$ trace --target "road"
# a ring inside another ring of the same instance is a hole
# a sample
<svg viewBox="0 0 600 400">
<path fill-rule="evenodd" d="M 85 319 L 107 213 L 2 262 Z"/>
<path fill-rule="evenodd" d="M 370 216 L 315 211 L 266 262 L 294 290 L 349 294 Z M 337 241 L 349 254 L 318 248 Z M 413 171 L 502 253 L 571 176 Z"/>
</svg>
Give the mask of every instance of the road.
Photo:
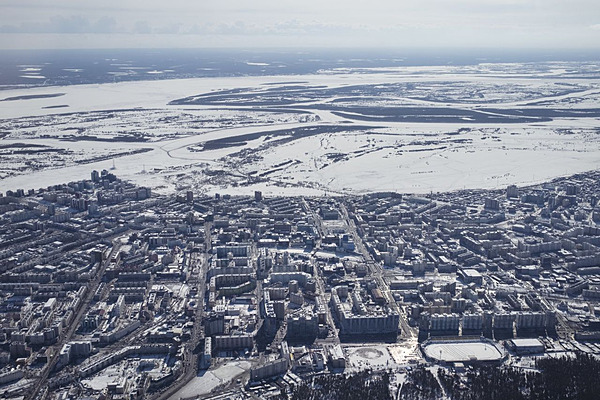
<svg viewBox="0 0 600 400">
<path fill-rule="evenodd" d="M 340 342 L 337 330 L 331 314 L 331 310 L 328 304 L 325 292 L 325 287 L 323 283 L 325 277 L 321 275 L 318 265 L 317 265 L 312 258 L 313 268 L 313 275 L 316 281 L 319 293 L 319 296 L 325 307 L 326 315 L 326 322 L 330 327 L 334 335 L 333 338 L 328 338 L 322 341 L 327 342 L 332 342 L 338 345 Z M 321 241 L 324 236 L 324 232 L 321 219 L 313 209 L 309 205 L 304 196 L 302 199 L 302 204 L 304 211 L 312 216 L 319 237 L 315 244 L 314 249 L 316 251 L 320 250 Z"/>
<path fill-rule="evenodd" d="M 387 283 L 383 277 L 384 271 L 380 263 L 375 262 L 365 246 L 361 236 L 359 235 L 354 222 L 349 216 L 349 214 L 344 204 L 340 200 L 339 206 L 342 216 L 347 224 L 349 233 L 352 235 L 355 244 L 356 252 L 362 255 L 367 265 L 371 276 L 375 278 L 381 291 L 386 298 L 388 303 L 393 310 L 399 313 L 400 326 L 404 337 L 410 336 L 414 336 L 414 332 L 408 324 L 406 315 L 404 313 L 396 303 Z"/>
<path fill-rule="evenodd" d="M 194 285 L 197 289 L 197 305 L 193 328 L 191 337 L 186 344 L 184 353 L 183 368 L 181 376 L 163 392 L 159 392 L 152 397 L 153 400 L 167 400 L 180 390 L 196 376 L 198 371 L 198 359 L 200 352 L 196 351 L 200 340 L 204 339 L 202 332 L 202 321 L 206 286 L 205 282 L 207 272 L 209 268 L 209 258 L 208 253 L 211 247 L 211 236 L 210 232 L 212 224 L 208 221 L 205 225 L 205 251 L 198 253 L 190 253 L 188 268 L 190 272 L 199 269 L 199 273 L 188 282 L 189 285 Z"/>
<path fill-rule="evenodd" d="M 106 260 L 103 261 L 93 281 L 88 284 L 86 294 L 75 313 L 72 321 L 67 331 L 62 334 L 57 342 L 53 347 L 53 354 L 50 360 L 42 370 L 30 394 L 27 399 L 43 399 L 47 392 L 48 388 L 47 384 L 49 375 L 54 369 L 58 360 L 60 351 L 64 344 L 70 341 L 73 335 L 79 326 L 81 320 L 85 314 L 88 307 L 99 285 L 102 280 L 107 267 L 110 265 L 112 257 L 120 250 L 120 242 L 113 239 L 113 245 L 110 253 Z M 120 233 L 120 238 L 128 233 Z"/>
</svg>

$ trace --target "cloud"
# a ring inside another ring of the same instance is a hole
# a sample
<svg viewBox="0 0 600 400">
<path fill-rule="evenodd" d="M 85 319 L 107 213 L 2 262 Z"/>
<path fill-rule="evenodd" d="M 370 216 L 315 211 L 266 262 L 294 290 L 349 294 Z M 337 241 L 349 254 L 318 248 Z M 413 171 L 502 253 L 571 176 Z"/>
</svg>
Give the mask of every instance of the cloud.
<svg viewBox="0 0 600 400">
<path fill-rule="evenodd" d="M 180 23 L 179 23 L 173 22 L 175 23 L 171 23 L 159 26 L 154 29 L 153 32 L 160 34 L 167 34 L 172 35 L 181 33 L 182 27 Z"/>
<path fill-rule="evenodd" d="M 256 36 L 261 36 L 265 35 L 270 36 L 303 36 L 307 35 L 312 36 L 320 35 L 325 36 L 338 34 L 341 35 L 359 32 L 376 32 L 402 29 L 404 26 L 399 25 L 395 26 L 380 26 L 376 27 L 365 25 L 342 23 L 327 23 L 316 21 L 303 22 L 297 19 L 283 20 L 268 24 L 260 24 L 238 20 L 230 23 L 220 23 L 194 24 L 190 27 L 185 29 L 181 29 L 180 33 L 191 35 L 212 35 L 235 36 L 239 35 Z"/>
<path fill-rule="evenodd" d="M 0 26 L 0 33 L 52 33 L 65 34 L 88 33 L 96 34 L 117 33 L 118 29 L 116 21 L 113 17 L 107 16 L 101 16 L 93 21 L 82 15 L 76 15 L 66 16 L 56 15 L 43 22 L 23 22 L 17 25 L 7 24 Z"/>
<path fill-rule="evenodd" d="M 354 45 L 369 46 L 424 46 L 531 47 L 564 48 L 573 47 L 600 48 L 600 24 L 597 19 L 600 12 L 600 2 L 593 0 L 432 0 L 302 0 L 239 0 L 191 2 L 187 0 L 105 0 L 98 2 L 63 0 L 3 0 L 0 16 L 0 48 L 12 48 L 18 35 L 34 43 L 42 43 L 44 36 L 57 35 L 60 43 L 70 35 L 73 42 L 80 42 L 80 47 L 86 47 L 103 36 L 113 36 L 106 46 L 154 46 L 179 47 L 183 42 L 217 46 L 248 42 L 255 47 L 265 46 L 310 45 L 314 43 L 320 46 Z"/>
<path fill-rule="evenodd" d="M 92 33 L 110 33 L 117 32 L 118 30 L 117 24 L 116 20 L 112 17 L 107 16 L 103 16 L 92 24 L 90 31 Z"/>
<path fill-rule="evenodd" d="M 136 21 L 136 22 L 134 26 L 133 32 L 137 34 L 148 34 L 152 33 L 152 30 L 148 22 L 149 21 L 143 20 L 145 21 Z"/>
</svg>

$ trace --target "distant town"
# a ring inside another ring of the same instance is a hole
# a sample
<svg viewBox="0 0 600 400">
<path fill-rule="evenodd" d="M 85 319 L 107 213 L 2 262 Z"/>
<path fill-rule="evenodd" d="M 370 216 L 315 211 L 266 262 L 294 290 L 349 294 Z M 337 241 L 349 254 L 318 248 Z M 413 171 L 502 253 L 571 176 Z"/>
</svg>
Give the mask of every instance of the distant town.
<svg viewBox="0 0 600 400">
<path fill-rule="evenodd" d="M 112 170 L 92 171 L 89 179 L 41 188 L 9 190 L 0 196 L 0 397 L 18 399 L 219 399 L 298 398 L 302 390 L 316 390 L 337 376 L 355 377 L 371 382 L 358 387 L 385 392 L 392 398 L 413 398 L 419 370 L 431 377 L 435 398 L 451 398 L 468 372 L 480 366 L 506 366 L 517 370 L 536 371 L 541 359 L 600 356 L 600 172 L 587 172 L 528 187 L 509 186 L 502 190 L 472 190 L 414 195 L 389 192 L 360 195 L 276 197 L 256 191 L 243 196 L 222 193 L 209 196 L 193 189 L 168 196 L 120 179 Z M 361 398 L 379 398 L 372 391 Z"/>
</svg>

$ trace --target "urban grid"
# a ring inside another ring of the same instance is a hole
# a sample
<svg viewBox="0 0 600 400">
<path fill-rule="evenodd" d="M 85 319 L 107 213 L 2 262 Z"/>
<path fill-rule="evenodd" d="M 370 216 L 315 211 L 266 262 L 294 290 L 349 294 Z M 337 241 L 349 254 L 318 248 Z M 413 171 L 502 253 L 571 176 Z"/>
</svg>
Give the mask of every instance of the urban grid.
<svg viewBox="0 0 600 400">
<path fill-rule="evenodd" d="M 439 368 L 450 368 L 460 374 L 482 366 L 511 366 L 533 369 L 541 356 L 600 355 L 600 237 L 599 172 L 591 172 L 528 187 L 509 186 L 504 190 L 471 190 L 423 195 L 388 193 L 327 197 L 274 197 L 257 191 L 248 196 L 204 195 L 191 190 L 167 197 L 119 179 L 112 171 L 92 171 L 90 179 L 37 189 L 7 191 L 0 198 L 0 396 L 34 399 L 101 398 L 127 399 L 208 398 L 287 398 L 307 384 L 339 372 L 360 377 L 384 384 L 394 397 L 411 386 L 406 375 L 418 370 L 434 378 L 446 392 L 455 387 Z M 206 394 L 181 391 L 201 373 L 214 374 Z"/>
</svg>

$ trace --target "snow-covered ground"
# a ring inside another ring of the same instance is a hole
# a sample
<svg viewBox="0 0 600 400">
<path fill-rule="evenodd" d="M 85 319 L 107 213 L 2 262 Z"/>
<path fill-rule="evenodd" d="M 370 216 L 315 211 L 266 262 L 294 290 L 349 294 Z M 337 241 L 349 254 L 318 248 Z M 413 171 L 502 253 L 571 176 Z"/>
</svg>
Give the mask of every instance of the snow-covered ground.
<svg viewBox="0 0 600 400">
<path fill-rule="evenodd" d="M 224 385 L 230 383 L 237 377 L 248 371 L 250 367 L 250 363 L 246 361 L 233 361 L 208 371 L 204 371 L 198 376 L 193 378 L 190 382 L 177 392 L 169 399 L 173 400 L 177 400 L 197 397 L 208 394 L 215 388 L 220 385 Z"/>
<path fill-rule="evenodd" d="M 159 192 L 171 192 L 190 188 L 207 193 L 249 194 L 258 189 L 268 194 L 362 193 L 372 191 L 396 191 L 422 193 L 470 188 L 491 188 L 538 182 L 569 174 L 595 169 L 600 165 L 600 118 L 596 111 L 600 100 L 599 67 L 595 64 L 555 63 L 554 67 L 531 64 L 484 64 L 468 67 L 412 67 L 378 70 L 335 70 L 313 75 L 181 79 L 9 90 L 0 92 L 0 190 L 36 188 L 89 177 L 90 170 L 115 168 L 116 175 L 154 188 Z M 412 114 L 405 122 L 394 113 L 404 107 L 441 112 L 421 121 Z M 479 122 L 468 116 L 475 111 Z"/>
<path fill-rule="evenodd" d="M 482 342 L 445 342 L 435 343 L 435 342 L 426 346 L 424 350 L 426 356 L 433 359 L 451 362 L 467 362 L 471 360 L 486 361 L 493 361 L 500 360 L 503 356 L 502 352 L 498 349 L 499 344 L 495 344 Z"/>
</svg>

